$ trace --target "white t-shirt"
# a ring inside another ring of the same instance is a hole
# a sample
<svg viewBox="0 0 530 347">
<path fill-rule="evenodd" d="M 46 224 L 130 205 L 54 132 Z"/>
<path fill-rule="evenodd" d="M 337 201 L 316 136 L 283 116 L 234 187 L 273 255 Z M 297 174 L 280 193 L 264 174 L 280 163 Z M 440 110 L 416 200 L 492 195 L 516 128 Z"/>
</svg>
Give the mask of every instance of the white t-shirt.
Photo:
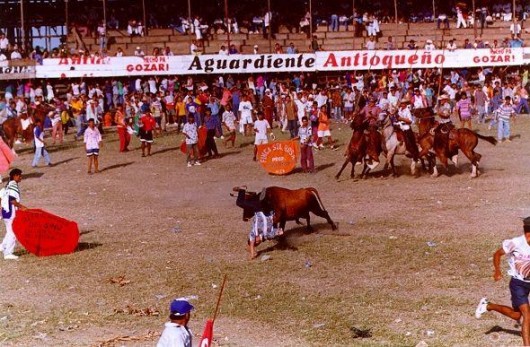
<svg viewBox="0 0 530 347">
<path fill-rule="evenodd" d="M 315 100 L 318 104 L 318 106 L 319 108 L 324 105 L 326 105 L 328 98 L 328 96 L 324 94 L 324 95 L 320 93 L 317 96 L 316 94 Z"/>
<path fill-rule="evenodd" d="M 300 122 L 301 122 L 301 118 L 305 116 L 306 107 L 307 101 L 305 102 L 303 102 L 299 99 L 295 99 L 295 103 L 297 107 L 297 115 Z"/>
<path fill-rule="evenodd" d="M 165 328 L 156 346 L 157 347 L 192 347 L 192 335 L 190 330 L 181 325 L 175 323 L 169 322 L 165 322 Z"/>
<path fill-rule="evenodd" d="M 241 113 L 241 118 L 247 118 L 252 117 L 251 111 L 253 110 L 252 103 L 249 101 L 241 101 L 239 105 L 239 107 L 238 111 L 242 112 Z"/>
<path fill-rule="evenodd" d="M 344 106 L 346 109 L 346 107 L 350 108 L 354 107 L 355 95 L 353 92 L 347 92 L 343 97 Z"/>
<path fill-rule="evenodd" d="M 530 246 L 526 240 L 525 236 L 521 234 L 521 236 L 506 240 L 502 242 L 502 247 L 508 257 L 508 263 L 510 268 L 508 272 L 509 275 L 521 281 L 530 282 Z"/>
<path fill-rule="evenodd" d="M 232 111 L 225 111 L 222 116 L 222 120 L 231 131 L 235 130 L 235 124 L 236 118 Z"/>
<path fill-rule="evenodd" d="M 254 129 L 257 130 L 256 136 L 255 140 L 267 140 L 267 130 L 270 129 L 270 125 L 268 121 L 264 119 L 259 121 L 259 119 L 254 122 Z"/>
</svg>

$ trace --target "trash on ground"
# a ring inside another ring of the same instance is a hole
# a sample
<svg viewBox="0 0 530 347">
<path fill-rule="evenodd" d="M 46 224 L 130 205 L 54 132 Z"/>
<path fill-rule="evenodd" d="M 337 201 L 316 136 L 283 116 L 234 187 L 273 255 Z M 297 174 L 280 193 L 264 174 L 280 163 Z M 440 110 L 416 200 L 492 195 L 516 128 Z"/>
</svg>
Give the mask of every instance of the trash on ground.
<svg viewBox="0 0 530 347">
<path fill-rule="evenodd" d="M 356 327 L 350 327 L 350 330 L 354 339 L 357 338 L 371 338 L 372 336 L 372 334 L 371 329 L 360 329 Z"/>
</svg>

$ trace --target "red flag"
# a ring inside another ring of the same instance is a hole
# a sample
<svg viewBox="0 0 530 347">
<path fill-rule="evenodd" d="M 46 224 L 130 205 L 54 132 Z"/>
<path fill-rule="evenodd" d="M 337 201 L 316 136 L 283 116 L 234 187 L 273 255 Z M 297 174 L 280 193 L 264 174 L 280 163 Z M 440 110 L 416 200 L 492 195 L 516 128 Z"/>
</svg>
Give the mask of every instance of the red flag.
<svg viewBox="0 0 530 347">
<path fill-rule="evenodd" d="M 199 344 L 199 347 L 209 347 L 212 345 L 213 333 L 213 328 L 214 322 L 212 319 L 208 319 L 205 326 L 202 337 Z"/>
</svg>

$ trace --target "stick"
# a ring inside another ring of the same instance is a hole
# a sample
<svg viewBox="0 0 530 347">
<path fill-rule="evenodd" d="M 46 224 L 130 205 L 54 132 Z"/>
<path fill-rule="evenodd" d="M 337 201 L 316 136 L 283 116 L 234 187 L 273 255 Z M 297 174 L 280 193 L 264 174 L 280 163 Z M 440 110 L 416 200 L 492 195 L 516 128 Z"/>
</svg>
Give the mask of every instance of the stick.
<svg viewBox="0 0 530 347">
<path fill-rule="evenodd" d="M 219 308 L 221 299 L 224 289 L 227 277 L 227 276 L 225 273 L 223 280 L 220 290 L 215 309 L 213 318 L 213 322 L 215 322 L 216 317 L 218 313 Z"/>
</svg>

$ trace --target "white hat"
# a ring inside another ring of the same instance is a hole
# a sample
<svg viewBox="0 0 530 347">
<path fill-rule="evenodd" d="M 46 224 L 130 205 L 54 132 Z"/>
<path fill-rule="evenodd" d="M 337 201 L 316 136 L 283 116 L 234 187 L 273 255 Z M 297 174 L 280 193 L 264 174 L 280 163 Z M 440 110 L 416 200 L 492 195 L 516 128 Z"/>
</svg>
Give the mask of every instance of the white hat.
<svg viewBox="0 0 530 347">
<path fill-rule="evenodd" d="M 136 50 L 140 50 L 141 48 L 142 47 L 138 46 L 137 45 Z"/>
<path fill-rule="evenodd" d="M 254 48 L 258 48 L 258 47 L 257 43 L 255 46 L 254 44 Z"/>
<path fill-rule="evenodd" d="M 265 91 L 265 93 L 271 93 L 271 90 L 267 88 Z"/>
<path fill-rule="evenodd" d="M 431 44 L 434 42 L 430 39 L 429 39 L 425 41 L 427 42 L 425 43 Z"/>
</svg>

